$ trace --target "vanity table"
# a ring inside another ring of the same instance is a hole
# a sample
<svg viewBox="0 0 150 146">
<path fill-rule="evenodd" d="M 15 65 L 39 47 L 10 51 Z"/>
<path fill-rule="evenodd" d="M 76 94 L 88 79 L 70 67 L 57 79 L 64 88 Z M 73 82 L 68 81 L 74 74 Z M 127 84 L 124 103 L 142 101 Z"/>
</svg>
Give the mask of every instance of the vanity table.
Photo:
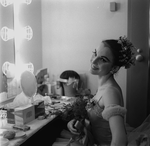
<svg viewBox="0 0 150 146">
<path fill-rule="evenodd" d="M 40 120 L 36 119 L 26 124 L 26 125 L 30 126 L 30 130 L 24 132 L 19 130 L 16 131 L 21 133 L 23 134 L 17 137 L 17 135 L 14 139 L 10 140 L 8 146 L 27 146 L 34 145 L 34 143 L 38 146 L 43 146 L 47 145 L 51 146 L 52 144 L 56 139 L 59 135 L 63 128 L 64 129 L 66 125 L 66 124 L 61 118 L 59 115 L 51 115 L 51 116 L 45 119 Z M 14 124 L 9 124 L 5 122 L 4 126 L 0 129 L 1 132 L 4 129 L 11 130 L 15 130 L 12 128 Z M 6 120 L 5 118 L 4 120 Z"/>
</svg>

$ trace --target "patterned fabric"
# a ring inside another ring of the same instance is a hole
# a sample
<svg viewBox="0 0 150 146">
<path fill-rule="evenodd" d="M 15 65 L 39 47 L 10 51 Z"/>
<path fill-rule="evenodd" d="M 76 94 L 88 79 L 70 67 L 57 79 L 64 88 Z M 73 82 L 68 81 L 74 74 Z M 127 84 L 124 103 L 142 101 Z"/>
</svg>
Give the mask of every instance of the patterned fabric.
<svg viewBox="0 0 150 146">
<path fill-rule="evenodd" d="M 91 107 L 90 105 L 87 110 L 88 111 L 89 119 L 91 123 L 91 130 L 95 143 L 99 145 L 107 144 L 109 145 L 111 141 L 112 137 L 111 138 L 111 133 L 109 125 L 109 122 L 104 119 L 103 119 L 102 115 L 103 109 L 100 107 L 98 102 L 92 101 Z"/>
</svg>

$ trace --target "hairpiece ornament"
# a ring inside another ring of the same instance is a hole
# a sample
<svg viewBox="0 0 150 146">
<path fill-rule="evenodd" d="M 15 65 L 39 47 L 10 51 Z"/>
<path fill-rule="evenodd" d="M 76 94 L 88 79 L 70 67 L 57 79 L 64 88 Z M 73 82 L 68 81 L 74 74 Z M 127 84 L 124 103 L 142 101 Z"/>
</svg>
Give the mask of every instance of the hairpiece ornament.
<svg viewBox="0 0 150 146">
<path fill-rule="evenodd" d="M 120 51 L 119 61 L 121 64 L 122 67 L 123 65 L 126 69 L 128 68 L 132 65 L 135 65 L 135 56 L 134 56 L 136 48 L 134 47 L 132 43 L 128 40 L 126 36 L 122 37 L 121 35 L 118 40 L 118 43 L 121 44 L 122 48 Z"/>
</svg>

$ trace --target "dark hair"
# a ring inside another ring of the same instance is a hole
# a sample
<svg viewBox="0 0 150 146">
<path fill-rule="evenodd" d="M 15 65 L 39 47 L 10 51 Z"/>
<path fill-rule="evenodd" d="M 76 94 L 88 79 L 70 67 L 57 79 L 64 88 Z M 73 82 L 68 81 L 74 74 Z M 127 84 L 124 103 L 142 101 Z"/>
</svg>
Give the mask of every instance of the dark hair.
<svg viewBox="0 0 150 146">
<path fill-rule="evenodd" d="M 131 42 L 124 37 L 120 37 L 119 40 L 113 40 L 113 39 L 101 41 L 105 44 L 104 45 L 110 48 L 113 54 L 114 58 L 114 66 L 122 67 L 124 66 L 125 68 L 129 68 L 132 64 L 133 66 L 135 62 L 135 58 L 134 53 L 135 48 Z"/>
<path fill-rule="evenodd" d="M 76 79 L 80 79 L 80 77 L 78 73 L 72 70 L 67 70 L 63 72 L 62 72 L 60 76 L 61 79 L 69 79 L 69 77 L 75 78 Z"/>
<path fill-rule="evenodd" d="M 67 81 L 70 77 L 73 78 L 80 80 L 80 76 L 76 71 L 72 70 L 65 70 L 65 71 L 61 73 L 60 78 L 63 79 L 67 79 Z M 62 90 L 63 94 L 62 92 L 63 96 L 65 96 L 65 92 L 64 89 L 63 84 L 61 81 L 60 84 L 61 88 L 62 86 Z"/>
</svg>

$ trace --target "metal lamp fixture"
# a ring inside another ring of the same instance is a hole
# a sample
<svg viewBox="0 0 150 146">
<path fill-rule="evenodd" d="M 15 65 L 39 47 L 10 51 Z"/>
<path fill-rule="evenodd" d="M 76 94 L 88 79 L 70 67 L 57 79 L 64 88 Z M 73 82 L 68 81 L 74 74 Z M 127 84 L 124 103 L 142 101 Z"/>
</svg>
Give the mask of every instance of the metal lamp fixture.
<svg viewBox="0 0 150 146">
<path fill-rule="evenodd" d="M 9 28 L 5 26 L 1 29 L 0 34 L 0 35 L 3 41 L 7 41 L 16 37 L 21 37 L 28 40 L 31 40 L 33 36 L 33 31 L 31 27 L 29 26 L 24 27 L 21 31 L 23 32 L 19 32 L 19 33 L 14 31 L 14 30 Z M 17 35 L 19 36 L 16 36 Z"/>
</svg>

